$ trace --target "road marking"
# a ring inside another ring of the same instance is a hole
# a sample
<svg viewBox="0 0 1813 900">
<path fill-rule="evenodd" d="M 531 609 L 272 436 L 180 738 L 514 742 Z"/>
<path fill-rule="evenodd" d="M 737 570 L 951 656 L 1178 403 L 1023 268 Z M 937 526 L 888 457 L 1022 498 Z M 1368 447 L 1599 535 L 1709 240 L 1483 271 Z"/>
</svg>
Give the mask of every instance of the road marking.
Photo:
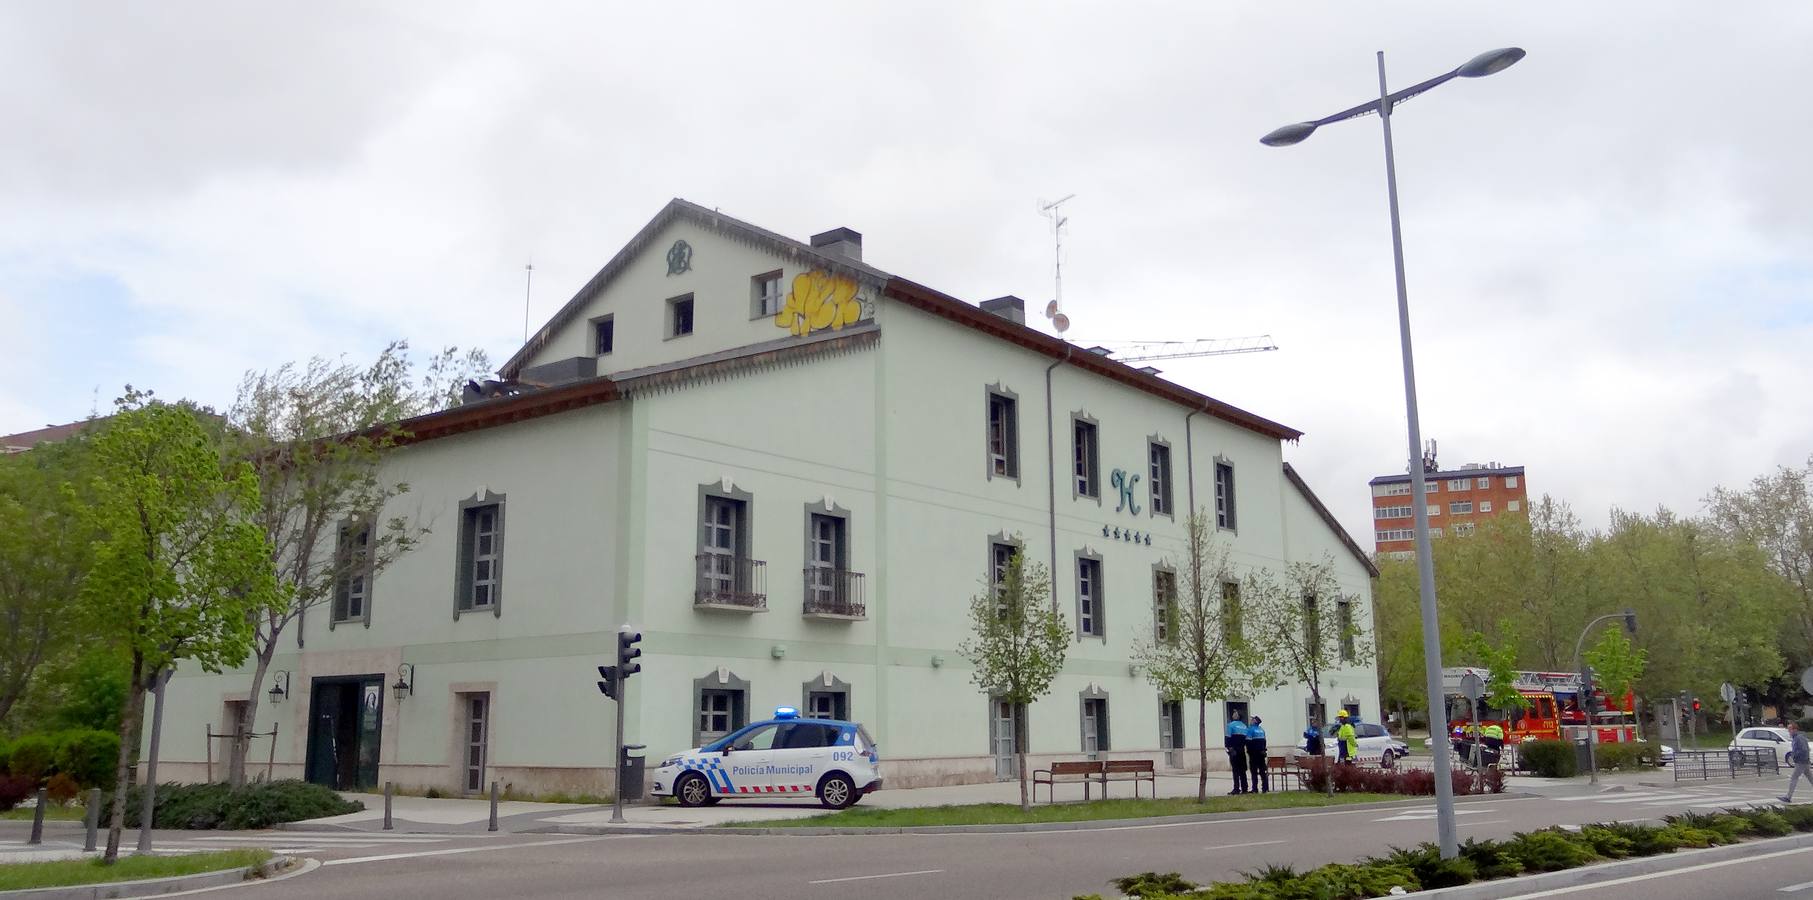
<svg viewBox="0 0 1813 900">
<path fill-rule="evenodd" d="M 1310 819 L 1328 817 L 1365 815 L 1382 811 L 1377 809 L 1362 810 L 1334 810 L 1323 812 L 1257 816 L 1235 819 L 1216 819 L 1117 826 L 1087 829 L 1089 833 L 1173 828 L 1197 826 L 1242 826 L 1250 823 L 1291 819 Z M 1051 829 L 1032 831 L 986 833 L 995 836 L 1010 836 L 1016 840 L 1034 836 L 1074 836 L 1085 829 Z M 1528 802 L 1543 798 L 1526 797 L 1494 801 L 1466 803 L 1468 807 L 1484 807 Z M 940 834 L 920 834 L 929 838 L 951 837 L 950 833 Z M 1429 810 L 1429 816 L 1433 818 L 1433 807 L 1421 807 L 1419 811 Z M 1478 810 L 1468 809 L 1470 815 Z"/>
<path fill-rule="evenodd" d="M 1457 827 L 1467 827 L 1480 826 L 1494 824 L 1504 824 L 1511 820 L 1486 820 L 1484 821 L 1467 821 L 1457 823 Z"/>
<path fill-rule="evenodd" d="M 313 836 L 291 832 L 283 832 L 266 837 L 252 836 L 206 836 L 189 839 L 198 842 L 216 842 L 268 844 L 277 842 L 326 845 L 343 844 L 399 843 L 403 844 L 444 842 L 458 835 L 355 835 Z"/>
<path fill-rule="evenodd" d="M 1279 840 L 1259 841 L 1209 846 L 1202 849 L 1205 851 L 1210 851 L 1252 847 L 1280 844 L 1290 842 L 1281 839 Z"/>
<path fill-rule="evenodd" d="M 1777 892 L 1789 893 L 1804 890 L 1813 886 L 1813 881 L 1798 884 L 1786 886 L 1777 889 Z"/>
<path fill-rule="evenodd" d="M 1660 804 L 1703 797 L 1703 794 L 1691 793 L 1684 794 L 1669 794 L 1629 796 L 1616 799 L 1606 799 L 1599 802 L 1607 804 L 1652 803 Z"/>
<path fill-rule="evenodd" d="M 323 866 L 342 865 L 402 859 L 514 849 L 523 849 L 598 841 L 609 839 L 623 839 L 641 837 L 646 835 L 599 835 L 585 837 L 524 843 L 446 849 L 328 860 L 323 862 Z"/>
<path fill-rule="evenodd" d="M 1589 801 L 1612 802 L 1628 802 L 1643 799 L 1652 799 L 1661 795 L 1656 792 L 1639 792 L 1637 793 L 1625 793 L 1617 795 L 1622 801 L 1606 800 L 1603 793 L 1567 797 L 1551 798 L 1556 802 L 1572 802 Z"/>
<path fill-rule="evenodd" d="M 1532 900 L 1640 882 L 1745 863 L 1752 863 L 1758 861 L 1813 851 L 1813 847 L 1803 847 L 1754 856 L 1749 856 L 1673 869 L 1647 874 L 1555 889 L 1505 898 L 1505 900 Z"/>
<path fill-rule="evenodd" d="M 1408 811 L 1392 817 L 1382 818 L 1373 820 L 1377 822 L 1404 821 L 1424 821 L 1436 819 L 1438 814 L 1434 808 Z M 1483 814 L 1482 810 L 1462 809 L 1456 809 L 1455 815 Z"/>
<path fill-rule="evenodd" d="M 844 877 L 811 881 L 807 884 L 825 884 L 855 881 L 901 877 L 942 873 L 944 869 L 934 869 L 872 875 Z"/>
</svg>

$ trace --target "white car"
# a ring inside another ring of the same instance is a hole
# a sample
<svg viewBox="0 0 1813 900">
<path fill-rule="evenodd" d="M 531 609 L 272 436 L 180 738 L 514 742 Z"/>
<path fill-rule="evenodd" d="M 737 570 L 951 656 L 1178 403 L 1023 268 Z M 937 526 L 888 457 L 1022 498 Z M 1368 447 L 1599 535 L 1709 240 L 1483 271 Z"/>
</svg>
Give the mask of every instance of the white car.
<svg viewBox="0 0 1813 900">
<path fill-rule="evenodd" d="M 710 806 L 727 797 L 815 796 L 827 808 L 844 809 L 883 785 L 876 743 L 860 723 L 800 717 L 795 708 L 780 707 L 773 719 L 748 725 L 720 739 L 664 759 L 654 773 L 652 793 L 659 797 L 672 796 L 684 807 Z"/>
<path fill-rule="evenodd" d="M 1354 724 L 1360 759 L 1381 759 L 1388 754 L 1396 760 L 1408 756 L 1409 750 L 1406 744 L 1392 737 L 1382 725 L 1364 722 Z M 1339 727 L 1337 722 L 1323 727 L 1325 756 L 1334 757 L 1338 755 L 1335 734 Z M 1296 747 L 1301 751 L 1307 751 L 1307 739 L 1300 737 Z"/>
<path fill-rule="evenodd" d="M 1727 745 L 1729 750 L 1762 748 L 1773 751 L 1783 766 L 1788 766 L 1787 755 L 1792 746 L 1790 736 L 1786 728 L 1776 727 L 1753 727 L 1741 730 L 1735 739 Z"/>
</svg>

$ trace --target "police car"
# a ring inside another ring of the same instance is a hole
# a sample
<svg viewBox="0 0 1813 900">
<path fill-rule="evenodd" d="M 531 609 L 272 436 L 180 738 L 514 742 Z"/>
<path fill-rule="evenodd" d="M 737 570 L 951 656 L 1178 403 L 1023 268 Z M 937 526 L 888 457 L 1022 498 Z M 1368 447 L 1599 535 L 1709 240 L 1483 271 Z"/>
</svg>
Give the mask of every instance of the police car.
<svg viewBox="0 0 1813 900">
<path fill-rule="evenodd" d="M 814 795 L 826 808 L 843 809 L 855 803 L 861 796 L 882 787 L 881 769 L 875 741 L 859 723 L 827 719 L 801 718 L 796 708 L 780 707 L 772 719 L 747 725 L 720 739 L 662 760 L 654 774 L 652 792 L 656 796 L 673 796 L 684 808 L 711 805 L 726 797 Z"/>
</svg>

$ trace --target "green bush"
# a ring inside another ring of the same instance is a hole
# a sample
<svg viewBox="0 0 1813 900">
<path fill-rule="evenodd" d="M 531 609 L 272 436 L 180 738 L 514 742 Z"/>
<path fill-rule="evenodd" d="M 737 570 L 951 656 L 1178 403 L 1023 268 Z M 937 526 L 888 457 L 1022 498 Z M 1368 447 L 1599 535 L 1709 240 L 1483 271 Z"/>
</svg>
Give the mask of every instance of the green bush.
<svg viewBox="0 0 1813 900">
<path fill-rule="evenodd" d="M 12 744 L 9 762 L 9 770 L 11 774 L 41 783 L 54 771 L 55 743 L 49 735 L 39 734 L 26 734 Z"/>
<path fill-rule="evenodd" d="M 1523 867 L 1517 858 L 1506 852 L 1502 844 L 1495 841 L 1470 838 L 1459 847 L 1459 858 L 1466 860 L 1472 864 L 1479 880 L 1489 880 L 1514 876 L 1523 872 Z"/>
<path fill-rule="evenodd" d="M 1197 885 L 1182 878 L 1180 874 L 1175 872 L 1162 874 L 1151 872 L 1147 872 L 1137 875 L 1115 879 L 1110 883 L 1116 886 L 1123 896 L 1137 898 L 1156 898 L 1171 894 L 1182 894 L 1197 889 Z"/>
<path fill-rule="evenodd" d="M 111 789 L 115 783 L 120 746 L 119 735 L 102 731 L 82 729 L 63 732 L 56 735 L 55 769 L 73 780 L 83 789 L 92 788 Z"/>
<path fill-rule="evenodd" d="M 1727 842 L 1719 832 L 1697 828 L 1677 823 L 1671 823 L 1660 830 L 1678 847 L 1700 849 Z"/>
<path fill-rule="evenodd" d="M 1472 862 L 1462 857 L 1442 859 L 1438 845 L 1425 843 L 1412 849 L 1393 848 L 1391 853 L 1378 861 L 1409 869 L 1423 889 L 1431 889 L 1464 885 L 1474 880 L 1477 875 L 1476 869 Z"/>
<path fill-rule="evenodd" d="M 1390 895 L 1394 887 L 1413 892 L 1420 887 L 1415 874 L 1406 868 L 1376 861 L 1357 865 L 1327 864 L 1300 877 L 1300 896 L 1320 900 L 1362 900 Z"/>
<path fill-rule="evenodd" d="M 300 781 L 289 780 L 251 784 L 235 790 L 223 784 L 166 784 L 157 786 L 153 824 L 157 828 L 200 830 L 215 829 L 264 829 L 276 824 L 360 811 L 364 805 L 346 801 L 331 789 Z M 141 788 L 135 786 L 128 790 L 126 819 L 128 827 L 138 827 Z M 103 817 L 110 814 L 110 809 L 103 809 Z"/>
<path fill-rule="evenodd" d="M 1621 834 L 1602 826 L 1594 825 L 1587 825 L 1582 827 L 1578 833 L 1582 843 L 1587 844 L 1596 855 L 1610 859 L 1622 859 L 1632 855 L 1634 851 L 1633 842 Z"/>
<path fill-rule="evenodd" d="M 1780 837 L 1793 833 L 1795 827 L 1776 810 L 1768 809 L 1743 809 L 1733 811 L 1735 816 L 1745 821 L 1748 826 L 1747 833 L 1759 837 Z"/>
<path fill-rule="evenodd" d="M 1813 831 L 1813 806 L 1800 805 L 1779 807 L 1773 810 L 1796 830 L 1804 832 Z"/>
<path fill-rule="evenodd" d="M 1516 859 L 1525 871 L 1534 872 L 1556 871 L 1579 866 L 1594 859 L 1594 853 L 1562 832 L 1544 829 L 1539 831 L 1516 834 L 1512 839 L 1502 845 L 1506 853 Z"/>
<path fill-rule="evenodd" d="M 1602 771 L 1636 771 L 1660 767 L 1660 749 L 1658 745 L 1647 743 L 1610 743 L 1597 745 L 1596 760 L 1598 768 Z"/>
<path fill-rule="evenodd" d="M 1637 823 L 1620 823 L 1614 822 L 1594 826 L 1624 839 L 1629 845 L 1628 854 L 1634 856 L 1649 856 L 1674 852 L 1680 845 L 1675 837 L 1668 829 Z"/>
<path fill-rule="evenodd" d="M 1574 776 L 1577 772 L 1574 747 L 1570 742 L 1555 740 L 1537 740 L 1518 744 L 1518 754 L 1521 765 L 1538 777 L 1558 778 Z"/>
</svg>

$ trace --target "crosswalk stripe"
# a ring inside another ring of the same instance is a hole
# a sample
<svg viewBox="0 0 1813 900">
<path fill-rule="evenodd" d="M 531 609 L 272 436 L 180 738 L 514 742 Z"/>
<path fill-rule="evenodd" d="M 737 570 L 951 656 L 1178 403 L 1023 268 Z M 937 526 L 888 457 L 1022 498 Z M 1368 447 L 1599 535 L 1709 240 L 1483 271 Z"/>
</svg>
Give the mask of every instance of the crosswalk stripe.
<svg viewBox="0 0 1813 900">
<path fill-rule="evenodd" d="M 346 843 L 426 843 L 441 842 L 451 838 L 446 835 L 335 835 L 309 836 L 288 833 L 280 835 L 260 836 L 200 836 L 192 839 L 198 841 L 238 843 L 270 843 L 277 842 L 323 844 Z"/>
<path fill-rule="evenodd" d="M 1658 802 L 1671 802 L 1682 800 L 1694 799 L 1704 795 L 1685 793 L 1677 794 L 1645 795 L 1643 796 L 1601 800 L 1601 802 L 1608 804 L 1620 804 Z"/>
<path fill-rule="evenodd" d="M 1659 796 L 1656 792 L 1642 792 L 1638 793 L 1621 793 L 1613 795 L 1597 794 L 1570 797 L 1554 798 L 1558 802 L 1574 802 L 1585 801 L 1614 802 L 1608 797 L 1615 797 L 1623 801 L 1631 801 Z"/>
</svg>

